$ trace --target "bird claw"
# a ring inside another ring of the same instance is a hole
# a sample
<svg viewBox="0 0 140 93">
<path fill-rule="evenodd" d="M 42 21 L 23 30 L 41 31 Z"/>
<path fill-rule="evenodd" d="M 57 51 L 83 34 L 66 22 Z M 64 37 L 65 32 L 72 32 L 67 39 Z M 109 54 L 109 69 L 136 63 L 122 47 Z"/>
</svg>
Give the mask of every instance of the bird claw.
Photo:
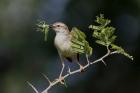
<svg viewBox="0 0 140 93">
<path fill-rule="evenodd" d="M 66 84 L 64 82 L 64 77 L 60 76 L 59 79 L 55 79 L 58 80 L 59 80 L 59 81 L 62 85 Z"/>
<path fill-rule="evenodd" d="M 80 72 L 85 72 L 85 70 L 83 66 L 80 66 Z"/>
<path fill-rule="evenodd" d="M 60 84 L 65 85 L 64 80 L 62 80 L 61 79 Z"/>
</svg>

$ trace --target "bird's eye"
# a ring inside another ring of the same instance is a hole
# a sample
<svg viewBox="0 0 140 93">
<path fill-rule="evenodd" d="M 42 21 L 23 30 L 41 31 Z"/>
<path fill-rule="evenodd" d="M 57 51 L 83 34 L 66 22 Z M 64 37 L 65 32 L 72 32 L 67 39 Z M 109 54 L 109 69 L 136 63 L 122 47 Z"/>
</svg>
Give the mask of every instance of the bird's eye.
<svg viewBox="0 0 140 93">
<path fill-rule="evenodd" d="M 57 25 L 57 27 L 60 27 L 60 25 Z"/>
</svg>

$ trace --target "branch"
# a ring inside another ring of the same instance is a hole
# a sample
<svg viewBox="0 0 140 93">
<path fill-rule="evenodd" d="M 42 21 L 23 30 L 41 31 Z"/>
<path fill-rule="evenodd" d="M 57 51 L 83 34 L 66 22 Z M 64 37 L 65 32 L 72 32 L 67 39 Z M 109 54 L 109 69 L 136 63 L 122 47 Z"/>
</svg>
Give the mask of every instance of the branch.
<svg viewBox="0 0 140 93">
<path fill-rule="evenodd" d="M 94 31 L 92 36 L 96 38 L 96 43 L 100 44 L 98 45 L 106 46 L 107 52 L 106 54 L 99 58 L 94 61 L 90 61 L 89 59 L 89 55 L 92 55 L 92 48 L 86 40 L 86 35 L 80 30 L 74 27 L 71 32 L 70 34 L 73 36 L 72 39 L 72 45 L 73 51 L 75 51 L 77 53 L 86 53 L 86 58 L 87 64 L 82 67 L 82 71 L 83 70 L 85 71 L 89 66 L 99 62 L 102 62 L 105 66 L 107 65 L 104 59 L 111 55 L 115 54 L 119 54 L 119 53 L 124 55 L 129 58 L 133 60 L 133 57 L 129 55 L 129 54 L 124 51 L 124 49 L 114 44 L 114 42 L 116 39 L 116 35 L 114 35 L 115 29 L 115 28 L 109 25 L 111 21 L 112 20 L 106 19 L 104 17 L 102 13 L 100 16 L 97 16 L 95 22 L 99 24 L 97 25 L 91 25 L 88 27 Z M 33 89 L 36 93 L 48 93 L 50 89 L 59 83 L 63 85 L 67 85 L 65 83 L 65 79 L 70 76 L 74 74 L 82 72 L 81 71 L 81 66 L 80 68 L 73 71 L 68 67 L 67 73 L 64 75 L 62 75 L 64 69 L 64 65 L 62 63 L 62 67 L 63 66 L 60 74 L 59 77 L 58 77 L 52 81 L 44 74 L 43 75 L 47 80 L 49 83 L 48 87 L 41 92 L 38 91 L 32 84 L 28 82 L 28 83 Z M 47 40 L 47 36 L 49 27 L 49 25 L 45 23 L 47 22 L 42 21 L 38 24 L 38 29 L 43 32 L 45 33 L 45 41 Z M 59 54 L 61 61 L 63 61 L 60 55 Z M 111 47 L 112 50 L 110 50 Z M 110 48 L 109 47 L 110 45 Z"/>
<path fill-rule="evenodd" d="M 61 84 L 65 84 L 61 82 L 65 80 L 63 79 L 65 79 L 70 76 L 74 74 L 82 72 L 81 71 L 81 69 L 80 68 L 76 70 L 72 71 L 71 71 L 69 67 L 68 68 L 67 75 L 66 73 L 63 77 L 62 75 L 62 78 L 58 78 L 51 82 L 46 75 L 43 74 L 44 77 L 48 80 L 49 84 L 49 86 L 41 92 L 38 92 L 36 88 L 30 83 L 28 83 L 33 89 L 36 93 L 48 93 L 48 92 L 51 88 L 59 83 Z M 110 55 L 116 54 L 119 52 L 115 51 L 111 52 L 107 46 L 107 53 L 103 56 L 92 62 L 89 61 L 88 55 L 86 55 L 87 64 L 84 66 L 83 67 L 84 70 L 88 68 L 89 66 L 99 62 L 102 62 L 106 65 L 105 61 L 103 60 Z"/>
<path fill-rule="evenodd" d="M 31 88 L 36 92 L 34 93 L 39 93 L 37 89 L 29 82 L 27 82 L 29 86 L 33 87 Z M 46 93 L 47 93 L 47 92 L 46 91 Z"/>
</svg>

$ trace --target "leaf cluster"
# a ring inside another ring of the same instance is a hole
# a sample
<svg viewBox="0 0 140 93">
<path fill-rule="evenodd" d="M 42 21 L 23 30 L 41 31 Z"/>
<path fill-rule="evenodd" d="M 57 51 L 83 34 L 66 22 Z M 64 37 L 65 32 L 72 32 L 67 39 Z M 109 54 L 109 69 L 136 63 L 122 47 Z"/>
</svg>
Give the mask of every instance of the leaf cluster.
<svg viewBox="0 0 140 93">
<path fill-rule="evenodd" d="M 107 19 L 105 19 L 103 14 L 100 14 L 100 16 L 97 16 L 95 22 L 99 25 L 90 25 L 89 28 L 93 30 L 94 30 L 93 35 L 94 38 L 96 38 L 96 43 L 103 46 L 110 47 L 111 47 L 111 49 L 116 51 L 121 54 L 122 54 L 127 57 L 133 60 L 133 57 L 131 56 L 126 52 L 125 52 L 123 48 L 118 46 L 114 44 L 115 41 L 117 36 L 115 35 L 114 34 L 114 33 L 116 29 L 114 27 L 110 26 L 109 26 L 111 22 L 111 20 Z"/>
<path fill-rule="evenodd" d="M 90 47 L 90 46 L 87 40 L 86 41 L 86 36 L 82 31 L 75 27 L 73 27 L 71 32 L 72 38 L 72 47 L 73 51 L 77 52 L 75 53 L 81 53 L 79 54 L 84 53 L 85 53 L 89 55 L 89 56 L 92 55 L 92 47 Z"/>
<path fill-rule="evenodd" d="M 97 18 L 95 22 L 99 24 L 98 26 L 94 25 L 90 25 L 89 28 L 95 31 L 93 33 L 93 37 L 95 37 L 97 39 L 96 42 L 97 43 L 104 46 L 108 46 L 112 44 L 112 42 L 113 44 L 117 36 L 115 34 L 114 36 L 115 28 L 111 26 L 107 26 L 110 24 L 111 20 L 105 19 L 103 15 L 102 14 L 98 17 L 97 15 Z"/>
<path fill-rule="evenodd" d="M 133 60 L 133 56 L 132 56 L 126 52 L 125 51 L 123 48 L 118 46 L 114 44 L 111 44 L 112 49 L 117 51 L 119 53 L 131 59 L 132 60 Z"/>
<path fill-rule="evenodd" d="M 47 40 L 49 29 L 49 25 L 44 21 L 39 21 L 39 23 L 37 25 L 37 31 L 39 31 L 43 32 L 45 36 L 44 37 L 44 41 L 48 41 Z"/>
<path fill-rule="evenodd" d="M 125 52 L 123 48 L 119 46 L 114 44 L 115 41 L 117 36 L 115 35 L 114 34 L 116 29 L 112 26 L 110 26 L 111 20 L 107 19 L 105 19 L 103 14 L 100 14 L 100 16 L 97 16 L 95 22 L 99 25 L 90 25 L 89 28 L 93 30 L 93 35 L 92 36 L 97 39 L 96 40 L 95 42 L 100 45 L 108 47 L 112 47 L 110 48 L 118 53 L 122 54 L 127 57 L 133 60 L 133 57 L 131 56 L 126 52 Z M 90 56 L 91 54 L 92 56 L 92 51 L 93 51 L 92 47 L 91 47 L 86 39 L 86 36 L 82 31 L 75 27 L 73 27 L 71 32 L 70 33 L 72 36 L 72 45 L 71 45 L 74 52 L 81 54 L 81 53 L 85 53 Z M 44 40 L 47 41 L 47 38 L 49 29 L 49 25 L 44 21 L 38 21 L 40 22 L 36 25 L 38 26 L 37 30 L 43 32 L 45 35 Z"/>
</svg>

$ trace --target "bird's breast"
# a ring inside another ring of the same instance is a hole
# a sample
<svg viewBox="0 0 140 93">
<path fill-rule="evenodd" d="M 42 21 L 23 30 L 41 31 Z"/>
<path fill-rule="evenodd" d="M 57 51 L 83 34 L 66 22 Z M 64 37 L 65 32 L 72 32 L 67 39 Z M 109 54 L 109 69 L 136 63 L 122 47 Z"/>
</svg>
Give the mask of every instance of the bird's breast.
<svg viewBox="0 0 140 93">
<path fill-rule="evenodd" d="M 57 34 L 55 38 L 55 42 L 54 42 L 56 47 L 58 50 L 59 51 L 63 54 L 62 55 L 66 56 L 67 57 L 71 56 L 75 53 L 72 52 L 71 43 L 70 37 L 67 35 L 65 35 L 61 34 L 63 35 L 59 34 L 58 35 Z"/>
</svg>

